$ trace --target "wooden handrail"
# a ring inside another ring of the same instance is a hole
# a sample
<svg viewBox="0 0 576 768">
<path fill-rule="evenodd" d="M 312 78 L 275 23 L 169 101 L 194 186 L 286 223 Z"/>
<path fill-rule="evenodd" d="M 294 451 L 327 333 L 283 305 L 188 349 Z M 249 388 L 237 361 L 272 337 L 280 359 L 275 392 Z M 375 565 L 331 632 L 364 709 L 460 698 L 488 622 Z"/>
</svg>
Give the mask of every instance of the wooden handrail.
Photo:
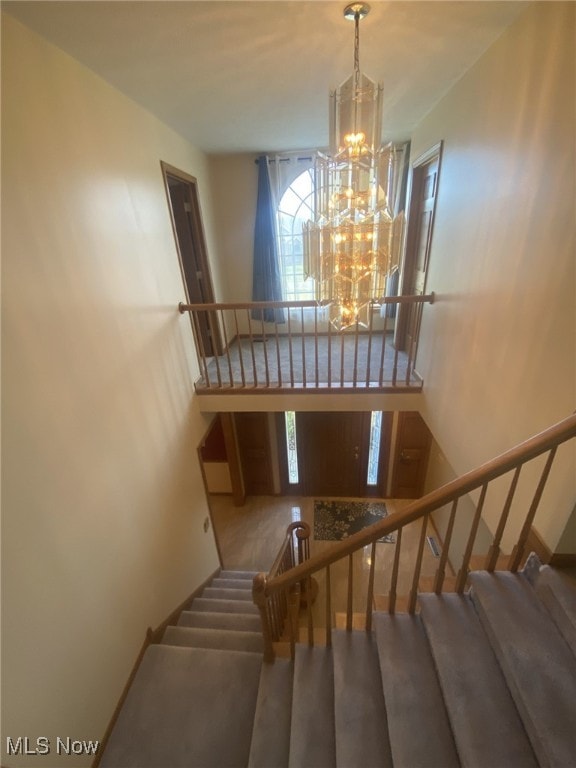
<svg viewBox="0 0 576 768">
<path fill-rule="evenodd" d="M 454 501 L 462 496 L 487 484 L 494 479 L 550 450 L 576 436 L 576 413 L 572 415 L 467 473 L 411 503 L 403 510 L 393 514 L 334 545 L 331 549 L 313 556 L 304 563 L 266 582 L 265 595 L 271 595 L 304 580 L 316 572 L 327 567 L 382 537 L 407 525 Z"/>
<path fill-rule="evenodd" d="M 266 301 L 215 303 L 203 303 L 187 304 L 181 301 L 177 307 L 181 315 L 186 312 L 203 311 L 230 310 L 285 309 L 303 309 L 327 306 L 329 302 L 318 302 L 310 300 L 307 301 Z M 428 303 L 433 304 L 435 300 L 435 292 L 429 294 L 382 297 L 374 301 L 374 305 L 391 304 L 417 304 Z"/>
<path fill-rule="evenodd" d="M 283 558 L 287 548 L 293 544 L 293 531 L 303 531 L 304 537 L 309 537 L 311 532 L 309 524 L 304 521 L 297 521 L 288 525 L 285 536 L 284 542 L 280 548 L 277 556 L 268 573 L 267 579 L 274 578 L 282 564 Z"/>
</svg>

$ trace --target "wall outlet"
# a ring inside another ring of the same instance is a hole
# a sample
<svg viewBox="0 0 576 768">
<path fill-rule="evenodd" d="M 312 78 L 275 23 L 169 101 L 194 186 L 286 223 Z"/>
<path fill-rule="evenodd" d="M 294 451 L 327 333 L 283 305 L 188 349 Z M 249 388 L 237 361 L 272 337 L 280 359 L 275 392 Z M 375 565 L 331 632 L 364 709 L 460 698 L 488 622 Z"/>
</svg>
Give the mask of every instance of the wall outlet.
<svg viewBox="0 0 576 768">
<path fill-rule="evenodd" d="M 206 532 L 208 531 L 210 526 L 210 522 L 209 517 L 207 517 L 204 519 L 203 526 L 204 532 Z"/>
</svg>

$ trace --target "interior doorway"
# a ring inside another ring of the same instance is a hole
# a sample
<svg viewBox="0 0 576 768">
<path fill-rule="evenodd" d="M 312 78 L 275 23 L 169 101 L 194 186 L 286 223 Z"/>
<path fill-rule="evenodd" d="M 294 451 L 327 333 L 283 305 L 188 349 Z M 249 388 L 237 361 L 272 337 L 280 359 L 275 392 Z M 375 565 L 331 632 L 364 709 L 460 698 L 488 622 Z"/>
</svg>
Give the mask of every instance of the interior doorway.
<svg viewBox="0 0 576 768">
<path fill-rule="evenodd" d="M 196 178 L 162 162 L 161 164 L 173 227 L 184 285 L 187 302 L 193 304 L 209 304 L 214 302 L 214 296 L 201 217 Z M 221 354 L 222 350 L 219 327 L 215 313 L 211 312 L 200 312 L 195 316 L 190 314 L 194 333 L 200 348 L 205 356 Z"/>
<path fill-rule="evenodd" d="M 432 436 L 424 420 L 419 413 L 415 412 L 400 412 L 398 416 L 397 433 L 395 441 L 394 456 L 392 475 L 391 494 L 393 498 L 419 498 L 423 495 L 430 451 L 432 443 Z"/>
<path fill-rule="evenodd" d="M 409 198 L 409 211 L 405 253 L 400 294 L 406 295 L 421 295 L 425 292 L 430 256 L 442 147 L 440 142 L 415 160 L 412 166 L 412 183 Z M 410 352 L 413 360 L 415 359 L 422 305 L 400 306 L 395 331 L 395 345 L 398 349 Z"/>
</svg>

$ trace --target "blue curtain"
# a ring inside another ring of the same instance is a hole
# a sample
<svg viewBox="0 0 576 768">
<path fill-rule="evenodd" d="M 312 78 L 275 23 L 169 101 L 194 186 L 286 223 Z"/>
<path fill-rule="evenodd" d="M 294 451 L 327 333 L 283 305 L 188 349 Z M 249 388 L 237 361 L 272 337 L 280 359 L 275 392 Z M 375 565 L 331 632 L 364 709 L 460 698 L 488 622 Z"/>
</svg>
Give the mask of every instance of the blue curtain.
<svg viewBox="0 0 576 768">
<path fill-rule="evenodd" d="M 253 278 L 252 301 L 282 301 L 282 292 L 275 222 L 275 211 L 273 202 L 268 164 L 268 158 L 263 155 L 258 158 L 258 190 L 254 242 Z M 285 322 L 283 309 L 252 310 L 252 319 L 281 323 Z"/>
</svg>

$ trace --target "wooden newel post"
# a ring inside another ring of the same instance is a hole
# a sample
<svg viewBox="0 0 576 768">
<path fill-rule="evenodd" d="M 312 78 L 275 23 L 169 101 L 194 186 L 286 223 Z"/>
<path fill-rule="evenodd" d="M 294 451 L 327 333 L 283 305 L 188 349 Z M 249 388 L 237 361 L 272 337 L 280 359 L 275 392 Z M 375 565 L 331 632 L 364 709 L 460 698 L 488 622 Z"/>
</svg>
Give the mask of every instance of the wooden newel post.
<svg viewBox="0 0 576 768">
<path fill-rule="evenodd" d="M 259 573 L 253 578 L 252 592 L 253 602 L 258 608 L 260 615 L 264 646 L 264 661 L 269 662 L 273 662 L 275 657 L 272 639 L 272 635 L 267 606 L 267 598 L 266 593 L 267 581 L 265 573 Z"/>
</svg>

